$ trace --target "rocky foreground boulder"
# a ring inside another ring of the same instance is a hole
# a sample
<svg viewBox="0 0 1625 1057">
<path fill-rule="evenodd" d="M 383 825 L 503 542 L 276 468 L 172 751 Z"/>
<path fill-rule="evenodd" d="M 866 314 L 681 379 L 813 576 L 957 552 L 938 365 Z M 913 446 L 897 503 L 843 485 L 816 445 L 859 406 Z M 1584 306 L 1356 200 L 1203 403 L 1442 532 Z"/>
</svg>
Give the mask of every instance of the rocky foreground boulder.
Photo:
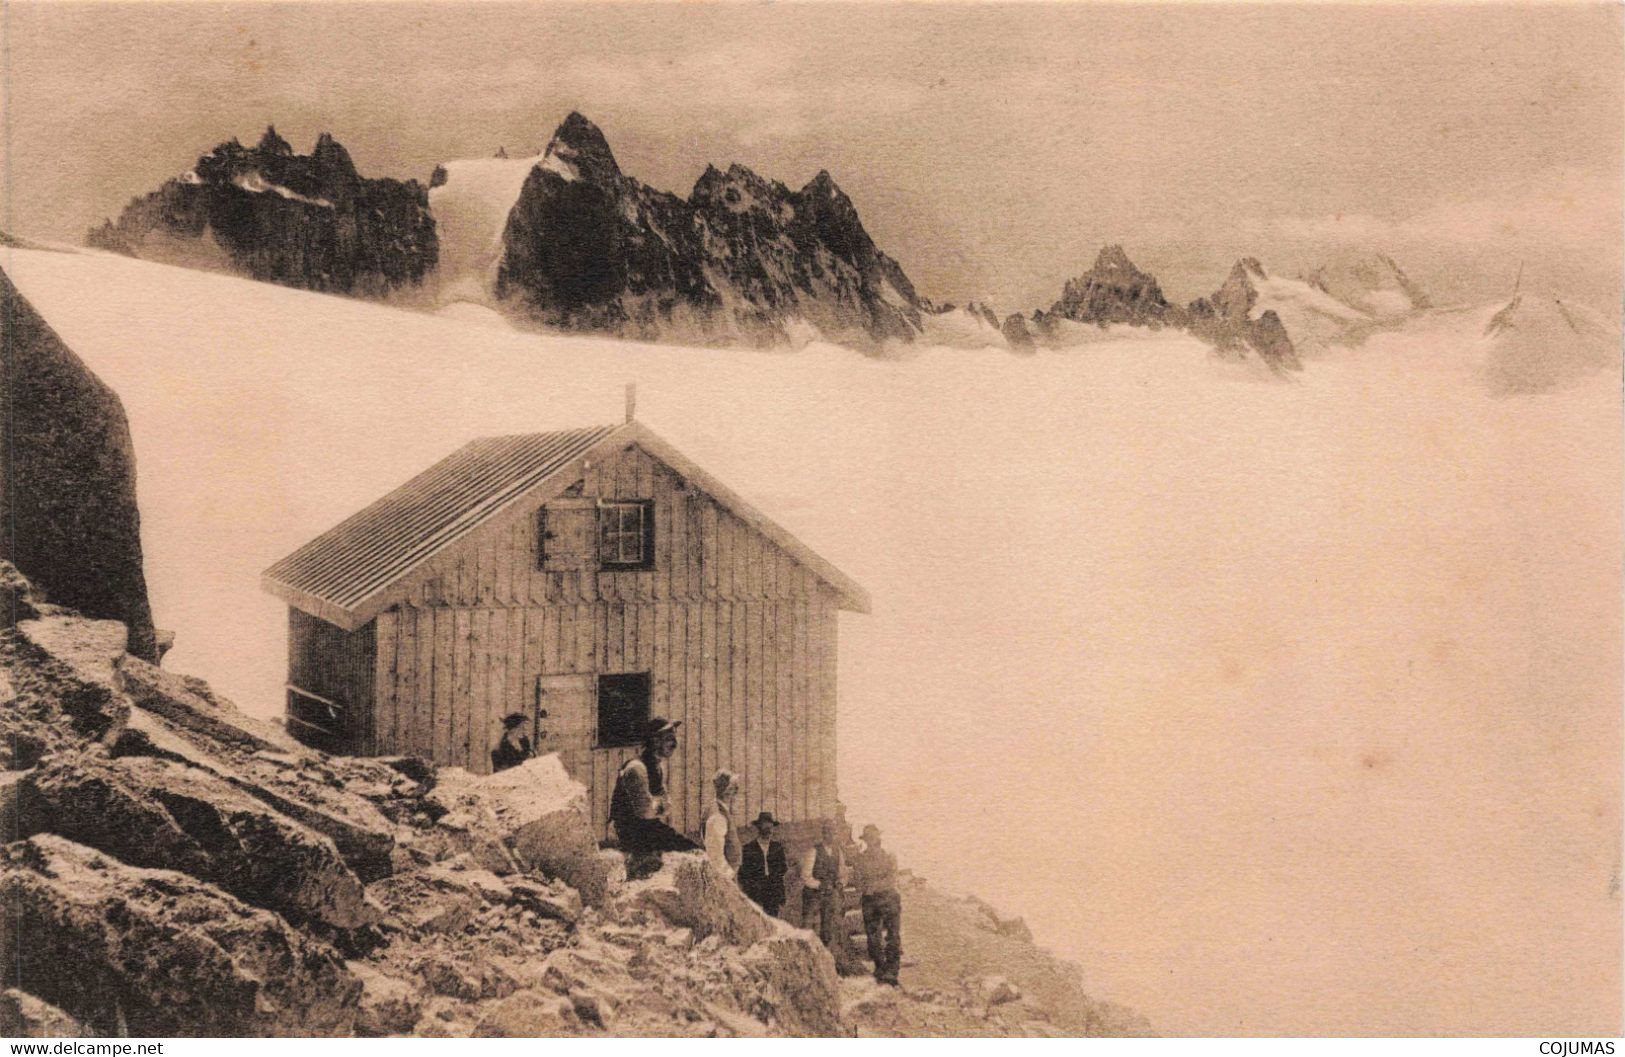
<svg viewBox="0 0 1625 1057">
<path fill-rule="evenodd" d="M 138 868 L 55 835 L 43 834 L 0 847 L 0 903 L 7 911 L 0 949 L 9 983 L 61 1009 L 99 1033 L 147 1036 L 344 1035 L 352 1031 L 359 985 L 332 947 L 306 936 L 275 914 L 247 906 L 211 885 L 176 871 Z"/>
<path fill-rule="evenodd" d="M 19 836 L 49 831 L 105 852 L 132 866 L 177 869 L 216 886 L 247 903 L 275 911 L 293 923 L 350 933 L 376 923 L 380 914 L 367 900 L 364 888 L 329 839 L 283 815 L 210 772 L 170 760 L 147 757 L 107 758 L 94 752 L 58 756 L 29 774 L 19 793 L 16 814 Z"/>
</svg>

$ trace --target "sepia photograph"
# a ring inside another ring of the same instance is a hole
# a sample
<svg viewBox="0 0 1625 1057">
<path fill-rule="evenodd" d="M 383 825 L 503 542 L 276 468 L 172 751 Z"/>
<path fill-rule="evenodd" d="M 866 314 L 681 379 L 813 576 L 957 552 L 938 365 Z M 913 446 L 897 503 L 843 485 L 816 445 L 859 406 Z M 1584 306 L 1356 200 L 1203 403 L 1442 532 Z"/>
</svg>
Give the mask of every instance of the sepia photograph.
<svg viewBox="0 0 1625 1057">
<path fill-rule="evenodd" d="M 0 1038 L 146 1041 L 157 1049 L 17 1049 L 10 1053 L 164 1055 L 162 1039 L 973 1038 L 1353 1039 L 1541 1039 L 1539 1054 L 1607 1053 L 1624 1030 L 1621 873 L 1625 753 L 1625 473 L 1621 337 L 1625 196 L 1625 6 L 1611 2 L 1297 2 L 0 0 Z"/>
</svg>

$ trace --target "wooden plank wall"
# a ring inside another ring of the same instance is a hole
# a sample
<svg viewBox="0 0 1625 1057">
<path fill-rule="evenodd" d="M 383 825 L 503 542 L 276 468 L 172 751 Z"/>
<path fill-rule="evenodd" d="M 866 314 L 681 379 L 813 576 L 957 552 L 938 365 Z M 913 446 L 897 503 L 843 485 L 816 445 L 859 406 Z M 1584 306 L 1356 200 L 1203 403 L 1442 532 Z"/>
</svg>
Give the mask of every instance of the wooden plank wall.
<svg viewBox="0 0 1625 1057">
<path fill-rule="evenodd" d="M 349 632 L 290 607 L 289 612 L 289 682 L 306 691 L 337 702 L 345 707 L 347 729 L 341 732 L 356 753 L 372 753 L 377 751 L 370 723 L 377 711 L 366 706 L 373 699 L 375 671 L 375 624 L 369 624 L 354 632 Z"/>
<path fill-rule="evenodd" d="M 587 471 L 585 495 L 655 499 L 656 568 L 642 572 L 542 572 L 534 517 L 475 534 L 454 553 L 438 559 L 436 573 L 403 604 L 378 617 L 376 752 L 422 754 L 440 763 L 486 772 L 504 714 L 531 711 L 538 675 L 651 671 L 653 711 L 684 723 L 679 751 L 670 764 L 674 825 L 695 833 L 710 803 L 711 777 L 724 766 L 740 775 L 744 792 L 735 813 L 746 820 L 765 808 L 784 821 L 831 816 L 834 802 L 836 596 L 802 565 L 636 447 Z M 591 790 L 595 819 L 602 826 L 616 773 L 635 748 L 565 752 L 565 765 Z"/>
</svg>

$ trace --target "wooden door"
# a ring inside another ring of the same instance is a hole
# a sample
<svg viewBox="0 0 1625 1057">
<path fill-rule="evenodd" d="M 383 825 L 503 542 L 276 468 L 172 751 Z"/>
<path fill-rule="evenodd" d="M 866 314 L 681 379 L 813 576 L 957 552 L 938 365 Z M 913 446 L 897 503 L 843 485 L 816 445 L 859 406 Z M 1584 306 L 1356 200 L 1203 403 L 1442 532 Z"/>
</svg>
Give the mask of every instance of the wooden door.
<svg viewBox="0 0 1625 1057">
<path fill-rule="evenodd" d="M 533 708 L 534 743 L 538 754 L 558 752 L 572 776 L 585 783 L 591 782 L 590 759 L 595 734 L 596 712 L 596 679 L 592 673 L 537 676 Z"/>
</svg>

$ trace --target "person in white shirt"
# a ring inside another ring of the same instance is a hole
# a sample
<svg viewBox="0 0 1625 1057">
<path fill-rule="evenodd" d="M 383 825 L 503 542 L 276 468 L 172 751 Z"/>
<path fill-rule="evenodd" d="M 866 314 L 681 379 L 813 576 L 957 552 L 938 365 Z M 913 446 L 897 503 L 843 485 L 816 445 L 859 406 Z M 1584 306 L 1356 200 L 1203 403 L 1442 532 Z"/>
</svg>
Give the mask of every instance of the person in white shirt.
<svg viewBox="0 0 1625 1057">
<path fill-rule="evenodd" d="M 740 865 L 742 848 L 732 818 L 733 803 L 739 791 L 739 781 L 731 771 L 723 770 L 717 773 L 713 781 L 715 799 L 712 812 L 707 816 L 703 829 L 703 842 L 711 863 L 720 874 L 734 878 Z"/>
</svg>

